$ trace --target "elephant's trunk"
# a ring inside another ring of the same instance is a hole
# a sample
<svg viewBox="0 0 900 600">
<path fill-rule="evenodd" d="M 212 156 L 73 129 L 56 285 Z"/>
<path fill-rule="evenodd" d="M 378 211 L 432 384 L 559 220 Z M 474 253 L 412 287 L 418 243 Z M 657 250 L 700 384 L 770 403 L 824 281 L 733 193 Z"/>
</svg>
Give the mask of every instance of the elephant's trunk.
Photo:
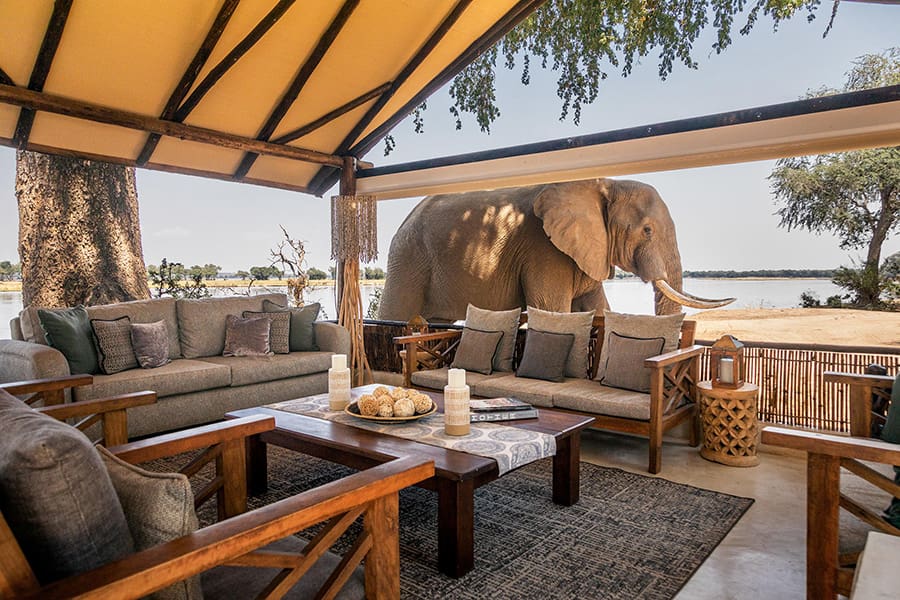
<svg viewBox="0 0 900 600">
<path fill-rule="evenodd" d="M 667 261 L 665 278 L 653 281 L 655 313 L 658 315 L 666 315 L 678 313 L 682 311 L 681 307 L 682 303 L 678 302 L 672 295 L 664 293 L 665 286 L 658 283 L 662 281 L 673 289 L 681 293 L 682 287 L 682 270 L 680 259 L 676 256 L 673 260 Z"/>
</svg>

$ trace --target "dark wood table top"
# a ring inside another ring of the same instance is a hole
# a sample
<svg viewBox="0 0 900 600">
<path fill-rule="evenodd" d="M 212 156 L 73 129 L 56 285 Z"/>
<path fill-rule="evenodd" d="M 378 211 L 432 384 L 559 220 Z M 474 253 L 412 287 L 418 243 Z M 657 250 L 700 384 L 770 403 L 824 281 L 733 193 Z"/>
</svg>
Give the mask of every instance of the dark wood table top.
<svg viewBox="0 0 900 600">
<path fill-rule="evenodd" d="M 322 450 L 313 454 L 326 457 L 329 450 L 340 456 L 352 455 L 359 458 L 359 468 L 377 464 L 403 456 L 413 455 L 427 457 L 435 461 L 436 475 L 441 478 L 456 480 L 475 479 L 488 481 L 498 476 L 497 462 L 493 459 L 430 445 L 322 419 L 271 409 L 264 406 L 228 412 L 227 419 L 259 414 L 272 415 L 276 421 L 276 431 L 264 434 L 263 441 L 296 448 L 298 442 Z M 594 421 L 591 417 L 538 407 L 538 418 L 502 422 L 502 425 L 541 432 L 559 439 L 578 433 Z M 443 397 L 441 393 L 421 390 L 433 399 L 439 411 L 443 411 Z M 354 398 L 364 393 L 370 393 L 377 385 L 371 385 L 352 389 Z"/>
</svg>

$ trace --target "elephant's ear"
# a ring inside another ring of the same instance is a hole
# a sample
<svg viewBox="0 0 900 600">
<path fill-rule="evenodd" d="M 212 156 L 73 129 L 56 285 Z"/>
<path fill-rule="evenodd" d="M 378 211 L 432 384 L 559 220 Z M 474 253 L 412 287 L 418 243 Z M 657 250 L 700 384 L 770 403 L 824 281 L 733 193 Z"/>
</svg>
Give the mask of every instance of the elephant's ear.
<svg viewBox="0 0 900 600">
<path fill-rule="evenodd" d="M 608 237 L 604 212 L 605 197 L 600 182 L 595 180 L 549 185 L 545 186 L 538 194 L 534 202 L 534 214 L 543 221 L 543 229 L 555 246 L 574 260 L 580 269 L 597 282 L 609 277 L 611 271 L 608 253 Z"/>
</svg>

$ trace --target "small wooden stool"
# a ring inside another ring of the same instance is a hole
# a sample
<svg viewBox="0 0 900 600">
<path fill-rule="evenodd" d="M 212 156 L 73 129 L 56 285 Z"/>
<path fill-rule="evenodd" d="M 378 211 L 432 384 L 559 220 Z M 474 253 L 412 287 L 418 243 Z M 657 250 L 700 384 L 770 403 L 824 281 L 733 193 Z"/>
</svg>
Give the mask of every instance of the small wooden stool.
<svg viewBox="0 0 900 600">
<path fill-rule="evenodd" d="M 700 451 L 701 456 L 708 460 L 731 466 L 744 467 L 751 467 L 759 464 L 757 453 L 759 434 L 757 411 L 758 388 L 755 384 L 747 383 L 736 389 L 714 388 L 709 380 L 698 383 L 700 417 L 703 445 Z"/>
</svg>

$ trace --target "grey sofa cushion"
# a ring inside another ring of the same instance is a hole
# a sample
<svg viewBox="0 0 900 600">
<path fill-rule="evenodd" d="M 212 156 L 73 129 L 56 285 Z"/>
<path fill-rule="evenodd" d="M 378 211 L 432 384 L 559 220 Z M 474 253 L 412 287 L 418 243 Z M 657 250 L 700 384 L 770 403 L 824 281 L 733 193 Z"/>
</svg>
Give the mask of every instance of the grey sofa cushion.
<svg viewBox="0 0 900 600">
<path fill-rule="evenodd" d="M 314 324 L 318 317 L 321 307 L 319 303 L 313 303 L 299 307 L 290 307 L 268 300 L 264 300 L 263 309 L 267 312 L 290 312 L 290 351 L 314 351 L 321 350 L 316 340 L 316 332 Z"/>
<path fill-rule="evenodd" d="M 527 334 L 522 358 L 516 372 L 516 376 L 558 382 L 562 382 L 565 378 L 567 362 L 575 337 L 572 333 L 555 333 L 542 331 L 529 327 Z"/>
<path fill-rule="evenodd" d="M 537 379 L 518 377 L 512 374 L 508 374 L 501 377 L 486 379 L 475 384 L 472 390 L 473 395 L 485 397 L 500 397 L 511 396 L 538 407 L 553 407 L 553 393 L 566 383 L 554 382 Z M 565 381 L 577 381 L 574 379 Z"/>
<path fill-rule="evenodd" d="M 131 328 L 131 337 L 132 345 L 136 359 L 141 368 L 147 369 L 158 368 L 172 361 L 167 354 L 168 342 L 168 331 L 165 321 L 159 321 L 152 323 L 134 323 Z"/>
<path fill-rule="evenodd" d="M 99 372 L 99 366 L 88 314 L 83 305 L 71 308 L 57 309 L 38 309 L 38 316 L 47 341 L 51 346 L 59 350 L 65 356 L 72 374 L 93 374 Z"/>
<path fill-rule="evenodd" d="M 613 416 L 645 421 L 649 421 L 650 415 L 650 395 L 638 392 L 605 386 L 596 381 L 590 380 L 571 380 L 561 386 L 553 392 L 553 402 L 556 407 L 570 409 L 593 414 Z"/>
<path fill-rule="evenodd" d="M 241 316 L 246 319 L 256 317 L 263 316 L 270 321 L 269 338 L 270 348 L 273 353 L 278 354 L 289 354 L 290 348 L 291 313 L 286 312 L 264 312 L 244 311 Z"/>
<path fill-rule="evenodd" d="M 110 374 L 137 367 L 138 365 L 131 339 L 131 323 L 129 317 L 124 316 L 114 320 L 91 319 L 90 322 L 97 348 L 98 362 L 101 373 Z"/>
<path fill-rule="evenodd" d="M 588 378 L 588 348 L 594 315 L 593 311 L 583 312 L 563 313 L 547 311 L 532 307 L 528 307 L 528 328 L 553 333 L 566 333 L 574 335 L 572 347 L 568 355 L 565 367 L 565 376 Z"/>
<path fill-rule="evenodd" d="M 5 392 L 0 391 L 0 421 L 3 425 L 3 434 L 0 438 L 0 509 L 39 580 L 45 583 L 95 568 L 134 552 L 133 541 L 115 491 L 99 456 L 86 437 L 79 431 L 34 410 Z"/>
<path fill-rule="evenodd" d="M 644 361 L 648 358 L 659 355 L 665 343 L 665 339 L 661 337 L 651 338 L 637 338 L 622 336 L 615 332 L 611 332 L 608 341 L 610 346 L 605 371 L 605 376 L 599 381 L 605 385 L 645 393 L 650 393 L 651 370 L 644 366 Z"/>
<path fill-rule="evenodd" d="M 207 357 L 199 360 L 213 364 L 225 366 L 231 370 L 231 386 L 240 386 L 322 372 L 327 372 L 331 365 L 331 352 L 298 352 L 285 355 L 275 355 L 263 357 L 252 356 L 244 357 Z"/>
<path fill-rule="evenodd" d="M 141 551 L 197 531 L 199 525 L 194 506 L 194 497 L 189 480 L 185 475 L 177 473 L 158 473 L 147 471 L 123 461 L 99 445 L 97 449 L 106 468 L 125 515 L 128 526 L 133 538 L 136 551 Z M 151 594 L 150 599 L 157 600 L 203 599 L 203 595 L 200 586 L 200 577 L 196 576 L 180 582 Z"/>
<path fill-rule="evenodd" d="M 598 364 L 596 380 L 602 380 L 605 375 L 605 366 L 608 361 L 609 349 L 609 336 L 612 331 L 620 335 L 638 338 L 664 337 L 665 343 L 662 352 L 667 352 L 677 349 L 684 317 L 683 313 L 662 316 L 646 315 L 634 315 L 604 311 L 604 338 Z"/>
<path fill-rule="evenodd" d="M 484 331 L 501 331 L 503 335 L 494 358 L 493 365 L 493 370 L 508 372 L 513 370 L 513 357 L 515 349 L 516 338 L 521 312 L 520 307 L 503 311 L 493 311 L 479 308 L 468 304 L 465 323 L 467 327 Z"/>
<path fill-rule="evenodd" d="M 438 390 L 442 390 L 448 384 L 448 367 L 443 368 L 419 371 L 412 373 L 411 378 L 413 385 L 423 388 Z M 486 380 L 504 377 L 508 377 L 510 373 L 502 372 L 494 372 L 490 375 L 486 375 L 472 371 L 466 371 L 466 382 L 474 394 L 474 388 L 478 383 Z"/>
<path fill-rule="evenodd" d="M 39 307 L 25 307 L 19 314 L 19 324 L 22 335 L 24 341 L 46 345 L 48 344 L 39 320 L 38 313 Z"/>
<path fill-rule="evenodd" d="M 186 358 L 196 358 L 222 355 L 225 343 L 226 317 L 230 315 L 240 315 L 245 311 L 263 312 L 263 301 L 267 299 L 278 304 L 287 305 L 286 295 L 277 293 L 245 297 L 207 298 L 199 299 L 178 299 L 176 305 L 182 354 Z"/>
<path fill-rule="evenodd" d="M 155 391 L 159 398 L 175 395 L 229 386 L 231 382 L 231 371 L 229 367 L 198 360 L 178 359 L 158 368 L 152 369 L 137 369 L 125 371 L 111 375 L 95 375 L 93 385 L 75 388 L 74 393 L 75 399 L 80 401 L 145 390 Z"/>
<path fill-rule="evenodd" d="M 271 320 L 266 316 L 244 318 L 233 315 L 227 315 L 226 320 L 225 344 L 222 356 L 268 356 L 272 354 L 270 342 Z"/>
<path fill-rule="evenodd" d="M 493 369 L 493 360 L 496 354 L 500 342 L 503 336 L 503 332 L 497 331 L 482 331 L 465 326 L 451 367 L 490 375 Z"/>
<path fill-rule="evenodd" d="M 168 357 L 173 360 L 181 357 L 181 347 L 179 339 L 178 324 L 176 309 L 176 299 L 167 297 L 87 307 L 89 317 L 93 319 L 114 319 L 124 316 L 128 316 L 132 324 L 139 323 L 152 323 L 164 320 L 166 326 L 168 346 Z"/>
</svg>

